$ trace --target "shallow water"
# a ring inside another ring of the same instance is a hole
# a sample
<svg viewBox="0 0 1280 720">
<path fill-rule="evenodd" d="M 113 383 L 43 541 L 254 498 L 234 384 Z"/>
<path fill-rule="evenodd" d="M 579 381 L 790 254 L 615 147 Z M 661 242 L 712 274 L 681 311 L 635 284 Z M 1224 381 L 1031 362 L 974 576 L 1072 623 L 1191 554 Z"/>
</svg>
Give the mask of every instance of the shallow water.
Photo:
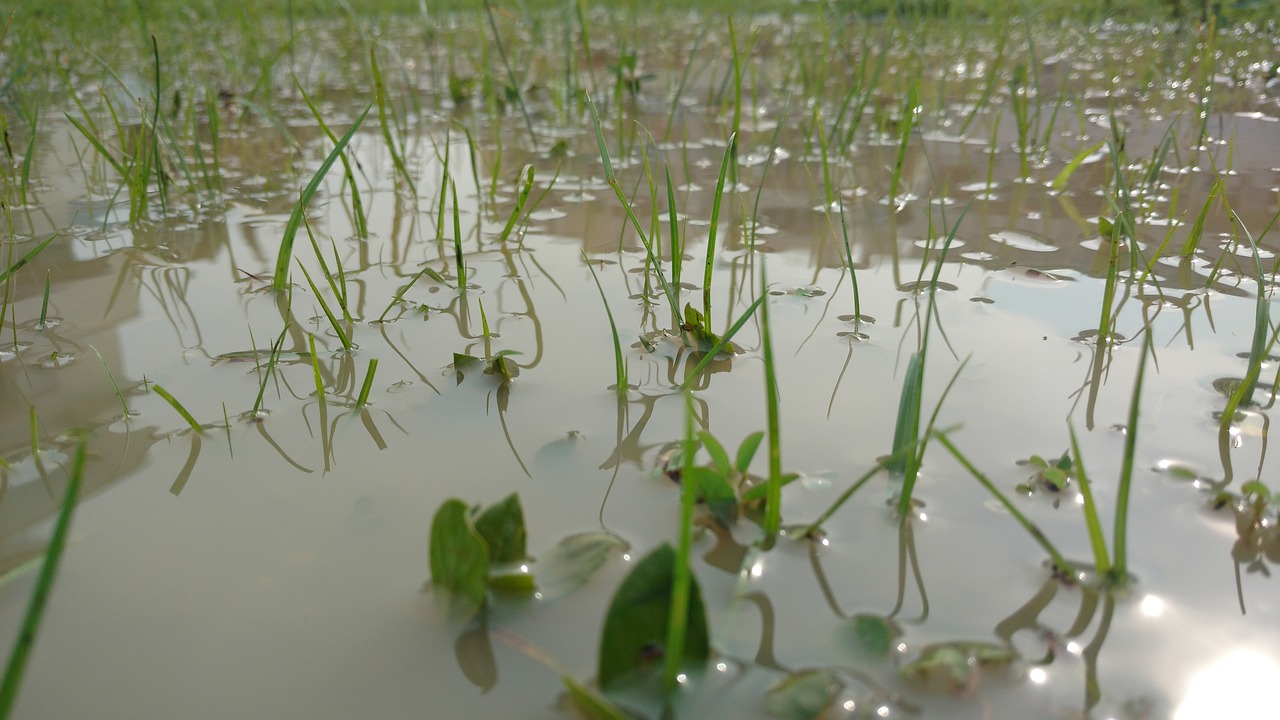
<svg viewBox="0 0 1280 720">
<path fill-rule="evenodd" d="M 19 702 L 18 717 L 568 717 L 559 674 L 591 679 L 606 606 L 632 561 L 677 535 L 679 489 L 658 471 L 663 453 L 682 437 L 688 349 L 667 338 L 650 350 L 637 336 L 670 328 L 669 313 L 621 206 L 606 183 L 588 114 L 567 122 L 535 95 L 536 152 L 514 107 L 496 124 L 481 107 L 421 111 L 403 137 L 417 198 L 398 176 L 373 113 L 351 144 L 370 235 L 359 240 L 338 164 L 307 214 L 331 270 L 344 269 L 356 351 L 346 354 L 299 272 L 290 301 L 266 287 L 296 193 L 331 148 L 283 74 L 277 110 L 301 151 L 251 112 L 225 108 L 220 194 L 177 196 L 166 215 L 131 225 L 114 176 L 58 111 L 44 110 L 35 165 L 38 206 L 13 211 L 15 255 L 57 230 L 64 234 L 15 277 L 0 366 L 0 425 L 6 484 L 0 507 L 0 558 L 7 570 L 37 556 L 59 505 L 75 428 L 87 429 L 92 456 L 70 543 Z M 1154 347 L 1142 392 L 1128 547 L 1133 583 L 1112 594 L 1053 581 L 1043 549 L 939 444 L 930 445 L 914 495 L 921 505 L 902 531 L 890 504 L 902 483 L 881 475 L 825 523 L 822 543 L 786 539 L 761 552 L 756 525 L 739 520 L 732 544 L 699 534 L 696 563 L 717 657 L 679 705 L 685 717 L 763 717 L 762 690 L 801 668 L 836 668 L 845 685 L 828 717 L 1260 717 L 1265 691 L 1280 679 L 1280 607 L 1268 578 L 1275 551 L 1237 541 L 1236 497 L 1214 510 L 1214 493 L 1257 477 L 1274 486 L 1266 459 L 1270 403 L 1247 407 L 1228 433 L 1219 432 L 1224 382 L 1244 376 L 1257 309 L 1253 263 L 1220 207 L 1208 214 L 1199 251 L 1182 263 L 1175 257 L 1220 168 L 1232 209 L 1255 235 L 1275 213 L 1280 164 L 1277 99 L 1260 91 L 1260 70 L 1220 93 L 1206 147 L 1185 118 L 1170 135 L 1178 149 L 1141 195 L 1136 238 L 1152 268 L 1144 282 L 1122 262 L 1113 345 L 1096 343 L 1108 255 L 1095 218 L 1108 212 L 1109 154 L 1088 157 L 1061 193 L 1047 187 L 1076 152 L 1108 138 L 1110 91 L 1135 177 L 1185 106 L 1130 76 L 1101 88 L 1070 33 L 1046 50 L 1041 88 L 1069 87 L 1062 123 L 1023 179 L 1007 92 L 959 132 L 982 76 L 929 84 L 904 162 L 901 196 L 887 202 L 898 136 L 876 118 L 904 102 L 886 86 L 851 145 L 830 151 L 833 197 L 843 204 L 864 323 L 857 324 L 837 208 L 826 209 L 820 149 L 803 129 L 813 112 L 798 94 L 788 114 L 770 57 L 772 20 L 758 19 L 751 67 L 762 76 L 738 137 L 739 178 L 726 194 L 713 267 L 713 329 L 722 331 L 766 291 L 781 401 L 783 466 L 803 476 L 784 491 L 783 524 L 806 525 L 890 449 L 904 371 L 920 341 L 941 241 L 959 223 L 937 278 L 924 389 L 928 414 L 964 360 L 936 420 L 963 451 L 1073 562 L 1093 560 L 1076 491 L 1017 493 L 1034 471 L 1019 460 L 1060 457 L 1075 427 L 1108 534 L 1143 333 Z M 431 515 L 450 496 L 486 505 L 518 490 L 535 557 L 571 534 L 606 529 L 626 542 L 583 587 L 564 597 L 495 608 L 488 627 L 491 654 L 443 622 L 424 587 Z M 669 117 L 680 53 L 660 46 L 641 58 L 656 75 L 633 101 L 600 90 L 610 153 L 646 230 L 651 210 L 641 148 L 654 165 L 664 246 L 668 211 L 658 162 L 669 162 L 686 250 L 681 300 L 698 306 L 717 168 L 725 149 L 726 112 L 707 97 L 731 60 L 716 52 Z M 697 419 L 730 449 L 767 423 L 758 315 L 734 338 L 743 350 L 693 382 Z M 925 692 L 896 672 L 933 642 L 1007 642 L 1017 659 L 948 692 Z M 854 651 L 844 620 L 859 614 L 892 617 L 904 632 L 888 658 L 871 661 Z M 17 627 L 36 577 L 31 564 L 5 575 L 0 604 L 4 627 Z M 453 354 L 488 357 L 504 350 L 521 371 L 509 385 L 475 371 L 459 383 Z M 340 134 L 370 99 L 330 78 L 327 122 Z M 501 243 L 523 163 L 535 166 L 537 208 Z M 583 252 L 598 275 L 621 336 L 630 387 L 618 403 L 608 320 Z M 445 154 L 457 189 L 468 289 L 456 289 L 452 198 L 440 201 Z M 159 383 L 206 429 L 196 435 L 152 388 Z M 285 353 L 273 369 L 245 357 L 280 338 Z M 303 231 L 293 261 L 324 283 Z M 37 328 L 47 270 L 56 327 Z M 355 404 L 371 358 L 379 361 L 368 406 Z M 397 67 L 411 82 L 418 59 L 406 45 Z M 448 282 L 423 277 L 396 303 L 392 299 L 425 266 Z M 318 397 L 307 337 L 314 337 L 324 397 Z M 1264 268 L 1274 264 L 1274 234 L 1259 248 Z M 36 408 L 39 451 L 33 458 L 30 407 Z M 669 42 L 687 52 L 694 38 L 674 32 Z M 475 168 L 462 125 L 477 139 Z M 261 387 L 265 416 L 250 416 Z"/>
</svg>

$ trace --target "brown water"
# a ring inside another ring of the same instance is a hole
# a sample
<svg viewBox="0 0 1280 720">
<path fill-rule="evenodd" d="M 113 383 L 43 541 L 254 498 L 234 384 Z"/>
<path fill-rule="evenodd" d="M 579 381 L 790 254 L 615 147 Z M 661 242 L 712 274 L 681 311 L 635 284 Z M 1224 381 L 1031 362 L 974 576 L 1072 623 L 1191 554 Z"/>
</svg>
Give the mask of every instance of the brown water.
<svg viewBox="0 0 1280 720">
<path fill-rule="evenodd" d="M 408 197 L 373 115 L 352 142 L 370 238 L 358 240 L 337 165 L 308 214 L 332 269 L 331 237 L 347 277 L 355 354 L 342 349 L 305 283 L 286 301 L 265 288 L 294 196 L 331 148 L 282 75 L 279 113 L 303 149 L 297 152 L 256 115 L 223 118 L 222 195 L 180 199 L 166 217 L 130 226 L 114 176 L 59 113 L 45 109 L 35 164 L 37 206 L 13 211 L 16 255 L 57 229 L 64 234 L 16 277 L 0 355 L 0 448 L 8 465 L 0 511 L 0 561 L 9 569 L 37 555 L 59 504 L 75 427 L 91 431 L 87 488 L 18 707 L 17 717 L 567 717 L 559 673 L 590 679 L 605 607 L 632 560 L 676 536 L 678 488 L 656 472 L 663 450 L 681 437 L 689 351 L 668 340 L 649 351 L 636 337 L 669 327 L 669 316 L 601 165 L 588 115 L 566 124 L 545 101 L 534 105 L 540 150 L 533 150 L 517 110 L 493 126 L 481 108 L 423 112 L 404 138 L 418 197 Z M 1180 97 L 1163 98 L 1129 68 L 1109 91 L 1069 32 L 1041 52 L 1042 87 L 1069 89 L 1049 145 L 1022 175 L 1006 91 L 959 133 L 982 77 L 927 80 L 896 203 L 886 203 L 898 135 L 875 132 L 875 112 L 893 113 L 905 98 L 888 81 L 852 146 L 831 152 L 833 187 L 844 207 L 865 324 L 856 325 L 837 212 L 824 212 L 823 166 L 803 128 L 813 114 L 797 95 L 771 158 L 773 130 L 784 115 L 769 19 L 759 20 L 750 67 L 761 76 L 738 136 L 739 185 L 727 191 L 714 263 L 713 326 L 719 332 L 767 291 L 779 381 L 784 466 L 803 475 L 784 491 L 783 523 L 807 524 L 891 447 L 903 373 L 920 337 L 938 245 L 965 212 L 939 275 L 925 387 L 927 413 L 967 358 L 937 418 L 966 455 L 1074 561 L 1092 559 L 1076 492 L 1019 494 L 1031 454 L 1057 459 L 1075 427 L 1108 532 L 1143 332 L 1154 346 L 1142 395 L 1129 539 L 1131 589 L 1109 595 L 1052 581 L 1042 549 L 939 445 L 930 446 L 915 492 L 923 507 L 902 533 L 888 503 L 901 484 L 877 478 L 831 519 L 823 543 L 785 540 L 767 553 L 751 548 L 759 529 L 743 520 L 733 533 L 741 549 L 700 534 L 697 567 L 718 657 L 679 708 L 684 717 L 762 717 L 761 692 L 793 670 L 838 667 L 845 685 L 829 717 L 1263 717 L 1280 670 L 1280 605 L 1269 578 L 1276 542 L 1247 553 L 1231 507 L 1213 509 L 1213 490 L 1257 477 L 1276 488 L 1266 454 L 1271 396 L 1264 388 L 1227 436 L 1219 432 L 1223 380 L 1244 375 L 1259 292 L 1250 255 L 1219 207 L 1208 214 L 1200 249 L 1188 262 L 1156 260 L 1146 283 L 1123 273 L 1116 306 L 1117 345 L 1096 347 L 1107 255 L 1094 218 L 1108 212 L 1109 154 L 1090 156 L 1060 194 L 1046 187 L 1076 152 L 1107 138 L 1112 100 L 1136 174 L 1176 120 L 1172 154 L 1143 198 L 1136 239 L 1153 255 L 1178 217 L 1166 255 L 1176 254 L 1220 169 L 1231 206 L 1255 236 L 1275 213 L 1280 169 L 1280 112 L 1251 56 L 1229 67 L 1204 147 Z M 496 614 L 489 624 L 492 658 L 458 640 L 424 591 L 430 518 L 447 497 L 487 504 L 519 491 L 535 556 L 570 534 L 605 529 L 628 542 L 580 591 Z M 605 138 L 642 224 L 651 212 L 640 152 L 670 164 L 688 253 L 681 301 L 699 305 L 709 219 L 728 117 L 706 98 L 728 66 L 728 55 L 703 52 L 710 69 L 694 78 L 665 137 L 680 53 L 661 43 L 642 58 L 658 76 L 634 102 L 606 103 Z M 766 424 L 759 326 L 754 318 L 735 339 L 743 350 L 694 384 L 698 419 L 729 447 Z M 1018 659 L 950 692 L 926 692 L 895 671 L 933 642 L 1008 642 Z M 377 323 L 396 294 L 424 265 L 454 279 L 452 199 L 438 215 L 445 152 L 458 192 L 468 290 L 423 278 Z M 843 619 L 863 613 L 893 617 L 904 632 L 889 660 L 871 662 L 852 651 Z M 249 418 L 266 365 L 222 355 L 270 347 L 288 319 L 282 350 L 303 354 L 313 334 L 327 396 L 318 399 L 310 359 L 286 354 L 265 383 L 263 418 Z M 520 374 L 508 387 L 478 373 L 457 383 L 453 353 L 486 354 L 513 349 Z M 528 161 L 546 198 L 505 244 L 496 240 L 514 206 L 516 171 Z M 622 336 L 631 389 L 617 402 L 610 328 L 582 252 L 596 269 Z M 17 628 L 36 576 L 28 567 L 5 574 L 0 603 L 3 627 Z M 369 99 L 337 86 L 326 98 L 330 124 L 340 133 Z M 208 430 L 197 436 L 153 390 L 160 383 Z M 370 358 L 380 361 L 367 408 L 354 404 Z M 56 327 L 37 329 L 47 270 Z M 1098 32 L 1150 53 L 1148 41 L 1115 28 Z M 293 264 L 320 267 L 302 233 Z M 454 120 L 479 139 L 475 185 L 467 141 Z M 1274 232 L 1259 250 L 1264 268 L 1275 263 Z M 38 417 L 39 458 L 31 454 L 30 406 Z M 404 47 L 398 68 L 413 81 L 415 55 Z M 687 53 L 693 38 L 674 32 L 670 45 Z M 127 419 L 104 366 L 122 387 Z"/>
</svg>

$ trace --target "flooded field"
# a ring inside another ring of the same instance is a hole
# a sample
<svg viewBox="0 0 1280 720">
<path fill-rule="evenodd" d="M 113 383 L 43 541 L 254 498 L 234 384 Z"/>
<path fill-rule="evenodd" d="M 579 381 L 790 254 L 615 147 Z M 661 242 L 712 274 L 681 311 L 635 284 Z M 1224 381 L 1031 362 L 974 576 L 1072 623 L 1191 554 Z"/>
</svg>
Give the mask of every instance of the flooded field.
<svg viewBox="0 0 1280 720">
<path fill-rule="evenodd" d="M 1280 599 L 1269 577 L 1280 557 L 1280 479 L 1267 452 L 1280 353 L 1272 300 L 1280 258 L 1280 33 L 1243 16 L 1222 23 L 856 16 L 830 5 L 733 16 L 568 6 L 547 11 L 495 7 L 444 15 L 302 18 L 210 28 L 205 43 L 145 25 L 77 46 L 20 15 L 3 41 L 4 229 L 0 258 L 0 649 L 13 654 L 2 697 L 16 718 L 663 717 L 710 718 L 1269 718 L 1280 673 Z M 58 567 L 33 644 L 18 635 L 48 584 L 46 556 Z"/>
</svg>

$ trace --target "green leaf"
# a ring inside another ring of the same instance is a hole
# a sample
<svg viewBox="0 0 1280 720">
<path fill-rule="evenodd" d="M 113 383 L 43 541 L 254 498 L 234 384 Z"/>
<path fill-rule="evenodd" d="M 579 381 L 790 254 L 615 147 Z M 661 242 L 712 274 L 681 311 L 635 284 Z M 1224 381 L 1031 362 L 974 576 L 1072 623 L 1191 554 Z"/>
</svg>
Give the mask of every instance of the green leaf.
<svg viewBox="0 0 1280 720">
<path fill-rule="evenodd" d="M 1099 217 L 1097 223 L 1099 234 L 1102 238 L 1107 239 L 1112 237 L 1114 230 L 1114 223 L 1109 219 L 1105 217 Z"/>
<path fill-rule="evenodd" d="M 739 447 L 736 459 L 736 466 L 738 471 L 745 475 L 756 452 L 764 436 L 764 431 L 760 431 L 750 434 L 744 439 Z"/>
<path fill-rule="evenodd" d="M 605 561 L 610 551 L 627 547 L 627 543 L 615 535 L 603 532 L 595 531 L 567 536 L 550 550 L 542 554 L 534 569 L 543 600 L 551 600 L 562 596 L 583 585 L 599 568 Z"/>
<path fill-rule="evenodd" d="M 1245 483 L 1241 486 L 1241 493 L 1246 496 L 1252 495 L 1257 496 L 1265 500 L 1269 500 L 1271 496 L 1269 489 L 1264 484 L 1257 480 L 1253 480 Z"/>
<path fill-rule="evenodd" d="M 475 529 L 487 544 L 490 561 L 495 564 L 515 563 L 527 559 L 526 546 L 526 532 L 522 508 L 517 493 L 513 493 L 502 501 L 485 509 L 475 520 Z"/>
<path fill-rule="evenodd" d="M 789 675 L 769 689 L 764 699 L 764 709 L 771 716 L 780 720 L 810 720 L 823 715 L 832 705 L 843 688 L 843 684 L 828 669 L 811 669 L 797 672 Z"/>
<path fill-rule="evenodd" d="M 661 672 L 663 668 L 662 658 L 672 650 L 664 647 L 669 622 L 676 554 L 669 545 L 663 544 L 639 561 L 616 592 L 606 616 L 599 652 L 598 681 L 602 689 L 608 691 Z M 688 601 L 686 633 L 684 647 L 676 650 L 687 661 L 706 661 L 710 652 L 706 618 L 697 581 L 692 579 Z"/>
<path fill-rule="evenodd" d="M 433 518 L 429 554 L 432 585 L 445 603 L 451 618 L 460 619 L 472 616 L 483 607 L 489 566 L 489 554 L 485 541 L 473 527 L 468 506 L 459 499 L 451 499 L 443 503 Z"/>
<path fill-rule="evenodd" d="M 697 436 L 702 442 L 707 450 L 716 469 L 722 477 L 728 477 L 732 470 L 727 453 L 718 440 L 708 432 L 704 431 L 698 431 Z"/>
<path fill-rule="evenodd" d="M 1043 481 L 1055 492 L 1060 491 L 1065 488 L 1068 483 L 1068 477 L 1064 472 L 1056 467 L 1044 471 L 1042 475 Z"/>
<path fill-rule="evenodd" d="M 511 572 L 509 573 L 496 573 L 490 576 L 487 581 L 488 587 L 496 592 L 510 595 L 523 596 L 531 595 L 537 588 L 532 574 L 525 572 Z"/>
<path fill-rule="evenodd" d="M 611 701 L 596 691 L 564 674 L 561 678 L 575 707 L 589 720 L 633 720 L 633 716 L 621 709 Z"/>
<path fill-rule="evenodd" d="M 466 372 L 483 363 L 481 359 L 467 354 L 453 353 L 453 365 L 455 369 L 458 383 L 461 383 L 464 378 Z"/>
<path fill-rule="evenodd" d="M 859 614 L 852 617 L 848 624 L 853 631 L 855 641 L 859 650 L 868 655 L 879 658 L 887 656 L 893 644 L 902 634 L 901 629 L 892 621 L 883 617 L 867 614 Z"/>
<path fill-rule="evenodd" d="M 743 501 L 754 501 L 764 499 L 768 493 L 768 483 L 762 482 L 759 484 L 755 485 L 748 490 L 743 496 Z M 800 474 L 794 472 L 785 474 L 780 477 L 780 484 L 783 487 L 800 478 Z"/>
<path fill-rule="evenodd" d="M 693 467 L 683 474 L 681 481 L 694 483 L 698 499 L 706 503 L 712 514 L 726 526 L 731 525 L 737 520 L 737 496 L 730 484 L 715 470 L 705 467 Z"/>
</svg>

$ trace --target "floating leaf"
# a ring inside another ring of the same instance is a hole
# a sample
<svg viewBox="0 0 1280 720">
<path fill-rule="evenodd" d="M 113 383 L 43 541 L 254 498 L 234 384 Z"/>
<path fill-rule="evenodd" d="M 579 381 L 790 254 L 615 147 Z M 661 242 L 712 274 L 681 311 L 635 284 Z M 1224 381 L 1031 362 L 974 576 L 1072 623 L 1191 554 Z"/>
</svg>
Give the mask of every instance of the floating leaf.
<svg viewBox="0 0 1280 720">
<path fill-rule="evenodd" d="M 566 687 L 574 705 L 588 720 L 633 720 L 633 716 L 621 709 L 611 701 L 591 688 L 577 681 L 568 675 L 564 675 L 561 679 Z"/>
<path fill-rule="evenodd" d="M 512 595 L 530 595 L 537 589 L 532 573 L 518 571 L 495 573 L 488 577 L 488 587 L 496 592 Z"/>
<path fill-rule="evenodd" d="M 903 631 L 892 621 L 883 617 L 867 614 L 860 614 L 853 617 L 849 623 L 859 650 L 868 655 L 879 658 L 887 656 L 894 641 L 901 637 Z"/>
<path fill-rule="evenodd" d="M 791 674 L 772 687 L 764 697 L 764 709 L 771 716 L 780 720 L 809 720 L 819 717 L 830 708 L 843 688 L 843 684 L 827 669 L 810 669 Z"/>
<path fill-rule="evenodd" d="M 560 541 L 555 547 L 543 554 L 536 567 L 538 582 L 544 600 L 560 597 L 582 585 L 598 570 L 612 550 L 625 548 L 627 543 L 614 535 L 603 532 L 587 532 L 569 536 Z"/>
<path fill-rule="evenodd" d="M 466 372 L 479 365 L 484 364 L 481 359 L 467 354 L 453 353 L 453 365 L 455 369 L 458 383 L 461 383 L 464 378 Z"/>
<path fill-rule="evenodd" d="M 517 493 L 513 493 L 502 501 L 485 509 L 475 520 L 474 525 L 475 529 L 487 544 L 490 561 L 496 564 L 514 563 L 527 559 L 526 548 L 526 532 L 522 509 Z"/>
<path fill-rule="evenodd" d="M 485 541 L 473 527 L 468 506 L 460 500 L 450 498 L 439 508 L 432 522 L 429 554 L 432 585 L 444 600 L 450 616 L 459 619 L 471 616 L 484 606 L 486 584 L 489 567 L 489 554 Z"/>
<path fill-rule="evenodd" d="M 598 680 L 602 688 L 607 691 L 618 687 L 626 681 L 641 680 L 651 671 L 661 672 L 663 665 L 662 658 L 671 650 L 664 647 L 669 623 L 676 556 L 670 545 L 663 544 L 639 561 L 615 594 L 606 616 L 599 653 Z M 692 579 L 687 610 L 687 623 L 684 647 L 678 650 L 687 661 L 706 661 L 710 652 L 706 619 L 697 581 Z"/>
</svg>

